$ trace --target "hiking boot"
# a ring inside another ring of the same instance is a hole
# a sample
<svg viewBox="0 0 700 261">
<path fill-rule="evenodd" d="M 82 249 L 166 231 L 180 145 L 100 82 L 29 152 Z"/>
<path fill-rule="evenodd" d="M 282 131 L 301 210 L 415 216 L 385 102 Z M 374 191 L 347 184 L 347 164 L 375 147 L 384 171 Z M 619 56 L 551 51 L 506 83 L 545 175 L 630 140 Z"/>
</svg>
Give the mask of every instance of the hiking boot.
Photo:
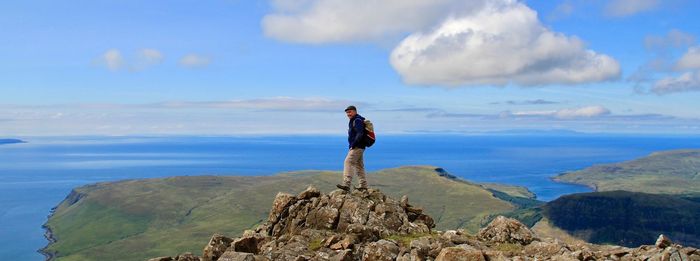
<svg viewBox="0 0 700 261">
<path fill-rule="evenodd" d="M 356 187 L 353 189 L 364 192 L 368 190 L 368 188 L 366 187 Z"/>
<path fill-rule="evenodd" d="M 348 192 L 350 191 L 350 187 L 348 186 L 343 185 L 339 184 L 337 184 L 336 187 L 343 190 Z"/>
</svg>

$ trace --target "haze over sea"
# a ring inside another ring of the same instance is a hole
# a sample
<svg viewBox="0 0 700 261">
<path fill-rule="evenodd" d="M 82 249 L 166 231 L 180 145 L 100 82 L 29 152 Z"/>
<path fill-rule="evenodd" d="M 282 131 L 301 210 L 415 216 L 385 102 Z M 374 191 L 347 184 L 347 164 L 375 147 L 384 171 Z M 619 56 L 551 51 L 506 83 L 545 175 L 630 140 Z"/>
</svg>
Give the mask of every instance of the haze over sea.
<svg viewBox="0 0 700 261">
<path fill-rule="evenodd" d="M 284 171 L 312 169 L 341 170 L 347 142 L 343 136 L 278 136 L 274 137 L 41 137 L 27 138 L 29 143 L 1 145 L 0 150 L 0 241 L 0 259 L 29 260 L 44 260 L 36 251 L 46 244 L 42 227 L 51 208 L 58 204 L 74 187 L 96 182 L 181 175 L 269 175 Z M 700 136 L 653 136 L 558 134 L 545 135 L 529 134 L 467 135 L 410 135 L 380 136 L 377 145 L 366 151 L 365 163 L 369 171 L 406 165 L 432 165 L 442 167 L 452 174 L 471 181 L 503 183 L 526 186 L 542 200 L 551 200 L 563 194 L 590 191 L 586 187 L 550 182 L 549 177 L 565 171 L 583 168 L 592 164 L 614 162 L 632 159 L 660 150 L 700 147 Z"/>
</svg>

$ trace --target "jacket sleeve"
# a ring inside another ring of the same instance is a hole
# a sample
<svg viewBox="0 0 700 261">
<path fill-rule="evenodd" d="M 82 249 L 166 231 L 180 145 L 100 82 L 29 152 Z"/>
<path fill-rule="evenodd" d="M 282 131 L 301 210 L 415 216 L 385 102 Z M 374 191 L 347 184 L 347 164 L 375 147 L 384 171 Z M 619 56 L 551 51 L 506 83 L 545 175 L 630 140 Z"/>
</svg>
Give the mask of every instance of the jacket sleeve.
<svg viewBox="0 0 700 261">
<path fill-rule="evenodd" d="M 352 141 L 350 144 L 350 148 L 353 148 L 357 146 L 362 140 L 365 134 L 365 128 L 363 120 L 359 118 L 355 118 L 353 126 L 354 132 L 354 137 L 352 137 Z"/>
</svg>

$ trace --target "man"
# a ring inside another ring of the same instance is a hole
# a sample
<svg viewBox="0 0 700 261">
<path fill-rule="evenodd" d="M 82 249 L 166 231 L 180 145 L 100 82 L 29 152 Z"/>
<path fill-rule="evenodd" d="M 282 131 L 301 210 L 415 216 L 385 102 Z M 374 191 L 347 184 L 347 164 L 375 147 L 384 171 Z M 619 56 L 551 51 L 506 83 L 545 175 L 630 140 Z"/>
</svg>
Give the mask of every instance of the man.
<svg viewBox="0 0 700 261">
<path fill-rule="evenodd" d="M 365 127 L 364 118 L 358 114 L 355 106 L 349 106 L 344 110 L 349 119 L 348 130 L 348 136 L 349 150 L 344 162 L 343 177 L 343 184 L 337 184 L 337 187 L 346 191 L 350 191 L 353 175 L 356 174 L 359 180 L 359 185 L 356 189 L 363 191 L 367 189 L 367 182 L 365 177 L 365 173 L 363 159 L 363 153 L 366 147 L 364 136 L 365 136 Z"/>
</svg>

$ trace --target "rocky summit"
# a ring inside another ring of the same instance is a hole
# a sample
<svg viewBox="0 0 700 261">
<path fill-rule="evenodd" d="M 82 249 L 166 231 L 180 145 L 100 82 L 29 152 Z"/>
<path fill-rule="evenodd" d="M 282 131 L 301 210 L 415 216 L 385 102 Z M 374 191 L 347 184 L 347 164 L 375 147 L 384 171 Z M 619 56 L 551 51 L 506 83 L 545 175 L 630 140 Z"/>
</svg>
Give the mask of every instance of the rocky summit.
<svg viewBox="0 0 700 261">
<path fill-rule="evenodd" d="M 337 190 L 325 195 L 312 186 L 297 195 L 277 193 L 267 220 L 255 229 L 246 231 L 240 237 L 232 238 L 215 234 L 204 248 L 201 256 L 186 253 L 171 257 L 152 258 L 148 261 L 194 261 L 323 260 L 520 260 L 700 260 L 700 250 L 675 244 L 662 234 L 655 245 L 644 245 L 637 248 L 581 243 L 568 244 L 555 239 L 539 237 L 517 220 L 499 216 L 474 236 L 463 230 L 434 231 L 434 220 L 420 208 L 410 205 L 405 195 L 399 200 L 392 199 L 376 189 L 349 192 Z"/>
</svg>

